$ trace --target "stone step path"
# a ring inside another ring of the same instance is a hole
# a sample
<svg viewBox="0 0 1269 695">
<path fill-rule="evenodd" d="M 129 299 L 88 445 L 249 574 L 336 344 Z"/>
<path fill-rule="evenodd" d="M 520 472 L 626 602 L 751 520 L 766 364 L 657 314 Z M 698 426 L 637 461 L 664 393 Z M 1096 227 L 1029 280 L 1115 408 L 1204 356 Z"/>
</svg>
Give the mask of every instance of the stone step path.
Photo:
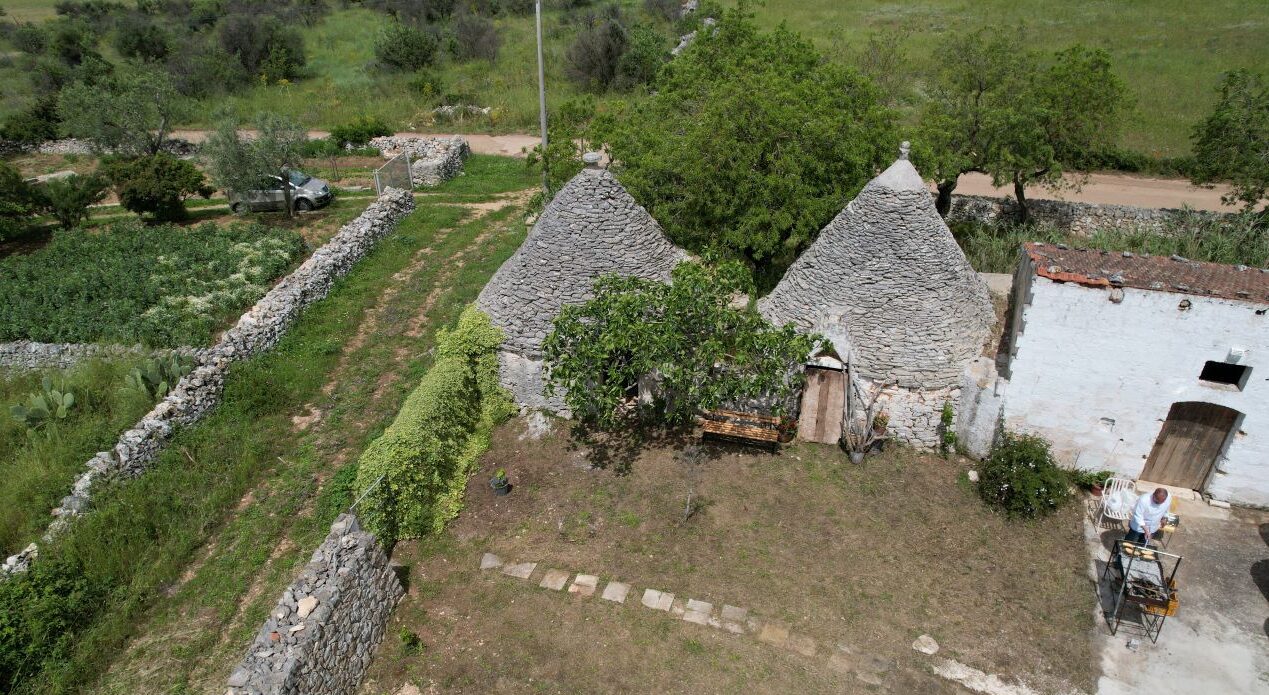
<svg viewBox="0 0 1269 695">
<path fill-rule="evenodd" d="M 827 659 L 829 669 L 873 686 L 886 687 L 885 677 L 895 666 L 892 662 L 856 650 L 844 643 L 825 645 L 779 621 L 761 619 L 751 615 L 747 608 L 726 604 L 718 606 L 711 602 L 692 598 L 685 599 L 665 590 L 646 588 L 640 594 L 631 584 L 612 579 L 599 591 L 600 579 L 598 575 L 577 573 L 549 567 L 538 573 L 538 562 L 508 562 L 488 551 L 480 558 L 480 570 L 494 572 L 530 583 L 536 578 L 538 587 L 546 590 L 574 594 L 587 599 L 599 592 L 601 600 L 626 605 L 638 605 L 644 609 L 664 612 L 682 621 L 739 636 L 749 636 L 764 644 L 809 658 Z"/>
</svg>

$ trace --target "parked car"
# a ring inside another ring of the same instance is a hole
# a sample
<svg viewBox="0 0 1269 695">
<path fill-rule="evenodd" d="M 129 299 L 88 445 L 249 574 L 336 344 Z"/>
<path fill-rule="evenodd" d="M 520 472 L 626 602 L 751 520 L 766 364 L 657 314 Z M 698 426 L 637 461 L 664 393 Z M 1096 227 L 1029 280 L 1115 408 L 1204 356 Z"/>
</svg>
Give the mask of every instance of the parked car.
<svg viewBox="0 0 1269 695">
<path fill-rule="evenodd" d="M 286 211 L 284 181 L 281 176 L 272 175 L 262 178 L 258 188 L 231 195 L 230 209 L 235 213 L 270 211 Z M 326 206 L 332 199 L 329 184 L 323 180 L 315 178 L 293 169 L 289 173 L 292 201 L 296 211 L 307 211 Z"/>
</svg>

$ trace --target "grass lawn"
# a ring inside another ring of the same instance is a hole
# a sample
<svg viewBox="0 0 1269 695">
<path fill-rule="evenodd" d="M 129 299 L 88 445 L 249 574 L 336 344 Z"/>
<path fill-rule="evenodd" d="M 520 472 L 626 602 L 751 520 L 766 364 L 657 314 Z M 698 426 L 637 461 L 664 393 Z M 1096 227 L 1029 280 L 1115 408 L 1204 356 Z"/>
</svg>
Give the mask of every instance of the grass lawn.
<svg viewBox="0 0 1269 695">
<path fill-rule="evenodd" d="M 949 461 L 900 449 L 871 457 L 855 468 L 837 448 L 797 444 L 776 455 L 720 446 L 692 471 L 675 456 L 689 440 L 658 440 L 639 453 L 628 474 L 587 467 L 599 450 L 576 445 L 563 428 L 538 442 L 525 437 L 522 420 L 503 425 L 468 488 L 464 511 L 445 534 L 427 542 L 398 544 L 394 559 L 410 566 L 410 592 L 395 614 L 362 693 L 392 693 L 408 682 L 425 692 L 470 693 L 501 692 L 853 692 L 865 689 L 832 658 L 850 648 L 850 660 L 878 665 L 890 692 L 962 692 L 929 673 L 931 660 L 909 649 L 916 636 L 930 633 L 948 656 L 991 673 L 1024 680 L 1044 692 L 1092 688 L 1097 673 L 1088 632 L 1093 626 L 1078 504 L 1036 524 L 1010 523 L 985 508 L 963 478 L 964 460 Z M 674 593 L 676 597 L 744 607 L 758 620 L 779 623 L 815 644 L 813 656 L 674 618 L 638 605 L 647 587 Z M 547 568 L 593 574 L 635 586 L 625 606 L 537 587 Z M 529 582 L 477 569 L 481 554 L 488 550 L 509 562 L 539 562 Z M 485 483 L 497 468 L 505 468 L 515 488 L 510 497 L 494 498 Z M 694 487 L 700 510 L 684 522 L 688 490 Z M 410 633 L 419 635 L 421 647 L 408 647 Z"/>
<path fill-rule="evenodd" d="M 76 653 L 63 670 L 32 682 L 29 692 L 224 692 L 224 681 L 262 620 L 327 531 L 328 524 L 351 501 L 329 494 L 330 484 L 395 415 L 401 402 L 430 363 L 435 329 L 450 324 L 524 238 L 522 195 L 516 194 L 498 210 L 442 196 L 427 199 L 323 300 L 306 312 L 274 351 L 234 368 L 227 385 L 225 402 L 203 423 L 180 433 L 157 467 L 146 476 L 118 489 L 56 552 L 72 553 L 94 567 L 110 566 L 93 576 L 128 588 L 78 640 Z M 97 559 L 91 540 L 109 532 L 116 541 Z M 534 183 L 531 175 L 503 193 Z M 161 506 L 143 503 L 151 498 L 165 500 Z"/>
</svg>

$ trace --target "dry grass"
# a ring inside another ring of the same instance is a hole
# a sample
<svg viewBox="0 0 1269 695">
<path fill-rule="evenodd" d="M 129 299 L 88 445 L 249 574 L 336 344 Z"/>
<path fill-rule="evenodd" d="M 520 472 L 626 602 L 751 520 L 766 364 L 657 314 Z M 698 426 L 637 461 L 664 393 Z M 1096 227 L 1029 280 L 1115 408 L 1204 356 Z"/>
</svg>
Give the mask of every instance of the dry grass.
<svg viewBox="0 0 1269 695">
<path fill-rule="evenodd" d="M 654 443 L 639 453 L 624 476 L 617 469 L 587 470 L 597 452 L 576 446 L 559 431 L 541 441 L 519 440 L 522 425 L 515 421 L 502 428 L 469 486 L 464 513 L 441 539 L 397 546 L 395 557 L 412 566 L 410 594 L 398 609 L 363 692 L 393 692 L 405 682 L 446 692 L 837 692 L 864 690 L 864 685 L 829 668 L 827 654 L 839 644 L 894 664 L 884 686 L 894 692 L 958 692 L 929 674 L 928 661 L 908 648 L 915 636 L 928 632 L 953 659 L 1045 687 L 1091 687 L 1096 673 L 1088 634 L 1092 623 L 1078 509 L 1074 506 L 1037 525 L 1011 524 L 987 511 L 958 476 L 966 465 L 902 450 L 884 453 L 855 468 L 834 448 L 799 444 L 777 456 L 732 448 L 715 448 L 693 475 L 674 455 L 687 441 L 671 439 Z M 624 607 L 538 589 L 535 584 L 547 566 L 583 572 L 701 600 L 744 606 L 760 619 L 782 621 L 819 644 L 817 657 L 806 657 L 639 608 L 637 595 Z M 510 561 L 540 561 L 531 583 L 477 570 L 478 558 L 487 549 Z M 484 483 L 495 468 L 506 468 L 516 488 L 511 497 L 493 498 Z M 692 478 L 704 508 L 685 523 L 683 513 Z M 422 652 L 409 654 L 398 633 L 415 631 L 422 639 Z"/>
</svg>

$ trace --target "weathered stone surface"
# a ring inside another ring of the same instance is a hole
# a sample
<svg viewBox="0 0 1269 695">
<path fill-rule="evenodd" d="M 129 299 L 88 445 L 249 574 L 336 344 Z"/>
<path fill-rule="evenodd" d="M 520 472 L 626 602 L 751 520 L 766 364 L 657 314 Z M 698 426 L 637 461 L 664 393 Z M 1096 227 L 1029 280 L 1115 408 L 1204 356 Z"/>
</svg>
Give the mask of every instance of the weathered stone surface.
<svg viewBox="0 0 1269 695">
<path fill-rule="evenodd" d="M 323 543 L 317 548 L 308 564 L 283 595 L 243 659 L 227 680 L 227 695 L 335 695 L 355 692 L 370 663 L 370 655 L 383 636 L 391 612 L 404 592 L 374 536 L 361 530 L 354 516 L 342 514 Z"/>
<path fill-rule="evenodd" d="M 708 625 L 712 617 L 714 605 L 711 603 L 694 599 L 689 599 L 686 603 L 683 619 L 688 622 L 703 625 Z"/>
<path fill-rule="evenodd" d="M 646 607 L 656 610 L 665 611 L 669 611 L 673 604 L 674 598 L 674 594 L 652 589 L 646 589 L 642 598 L 642 604 Z"/>
<path fill-rule="evenodd" d="M 501 570 L 503 574 L 520 579 L 528 579 L 536 567 L 538 563 L 520 563 L 518 564 L 508 564 L 503 566 Z"/>
<path fill-rule="evenodd" d="M 433 138 L 385 136 L 371 139 L 368 145 L 380 150 L 385 158 L 389 159 L 404 153 L 409 154 L 413 184 L 423 186 L 437 186 L 445 181 L 462 174 L 465 159 L 470 155 L 470 149 L 466 140 L 460 137 L 444 138 Z"/>
<path fill-rule="evenodd" d="M 599 578 L 595 575 L 578 574 L 569 588 L 569 593 L 577 594 L 583 597 L 589 597 L 593 595 L 597 589 Z"/>
<path fill-rule="evenodd" d="M 111 451 L 99 452 L 85 464 L 86 470 L 74 481 L 71 507 L 59 507 L 52 512 L 57 518 L 44 534 L 47 541 L 55 537 L 75 516 L 85 511 L 97 482 L 112 477 L 134 477 L 143 473 L 159 451 L 165 448 L 175 426 L 195 424 L 219 403 L 229 365 L 273 348 L 307 306 L 325 297 L 336 280 L 344 275 L 375 246 L 378 241 L 395 229 L 397 222 L 415 209 L 411 192 L 390 189 L 275 286 L 222 335 L 213 347 L 197 352 L 197 367 L 178 382 L 165 397 L 131 429 L 123 433 Z M 17 556 L 5 561 L 0 577 L 24 569 L 30 562 Z"/>
<path fill-rule="evenodd" d="M 1197 216 L 1210 219 L 1221 219 L 1226 213 L 1159 208 L 1151 208 L 1042 199 L 1029 199 L 1028 212 L 1031 221 L 1050 225 L 1077 236 L 1088 236 L 1097 231 L 1116 230 L 1154 234 L 1166 233 L 1174 222 L 1186 216 Z M 1018 218 L 1017 202 L 1011 197 L 998 198 L 958 194 L 952 196 L 952 204 L 947 220 L 952 223 L 969 221 L 989 223 L 1014 221 Z"/>
<path fill-rule="evenodd" d="M 785 646 L 789 649 L 805 656 L 811 657 L 815 656 L 817 648 L 814 639 L 808 636 L 794 633 L 790 633 Z"/>
<path fill-rule="evenodd" d="M 721 611 L 721 618 L 726 621 L 731 621 L 739 623 L 744 623 L 748 617 L 748 609 L 725 604 Z"/>
<path fill-rule="evenodd" d="M 175 354 L 199 359 L 208 351 L 203 349 L 183 348 L 172 350 L 149 350 L 140 345 L 129 346 L 88 343 L 43 343 L 23 340 L 0 344 L 0 367 L 23 370 L 29 370 L 50 368 L 65 369 L 91 358 L 130 357 L 140 355 L 161 355 Z"/>
<path fill-rule="evenodd" d="M 937 653 L 940 648 L 937 642 L 929 635 L 923 634 L 916 639 L 912 645 L 914 650 L 927 655 L 933 655 Z"/>
<path fill-rule="evenodd" d="M 498 556 L 491 553 L 484 553 L 481 559 L 480 566 L 481 570 L 495 569 L 503 566 L 503 561 Z"/>
<path fill-rule="evenodd" d="M 784 647 L 789 639 L 790 631 L 787 626 L 779 623 L 771 622 L 764 623 L 758 633 L 758 640 L 780 647 Z"/>
<path fill-rule="evenodd" d="M 569 579 L 570 573 L 566 571 L 555 569 L 548 569 L 539 585 L 541 587 L 557 591 L 563 590 Z"/>
<path fill-rule="evenodd" d="M 503 264 L 478 296 L 478 305 L 506 335 L 500 356 L 501 380 L 521 405 L 563 412 L 562 394 L 546 399 L 541 348 L 563 306 L 581 304 L 593 297 L 593 284 L 601 275 L 612 274 L 668 281 L 671 269 L 688 255 L 669 242 L 656 222 L 605 169 L 584 169 L 555 195 L 516 254 Z"/>
<path fill-rule="evenodd" d="M 631 588 L 632 587 L 628 584 L 611 580 L 605 588 L 602 594 L 601 598 L 608 601 L 612 601 L 618 603 L 624 603 Z"/>
</svg>

